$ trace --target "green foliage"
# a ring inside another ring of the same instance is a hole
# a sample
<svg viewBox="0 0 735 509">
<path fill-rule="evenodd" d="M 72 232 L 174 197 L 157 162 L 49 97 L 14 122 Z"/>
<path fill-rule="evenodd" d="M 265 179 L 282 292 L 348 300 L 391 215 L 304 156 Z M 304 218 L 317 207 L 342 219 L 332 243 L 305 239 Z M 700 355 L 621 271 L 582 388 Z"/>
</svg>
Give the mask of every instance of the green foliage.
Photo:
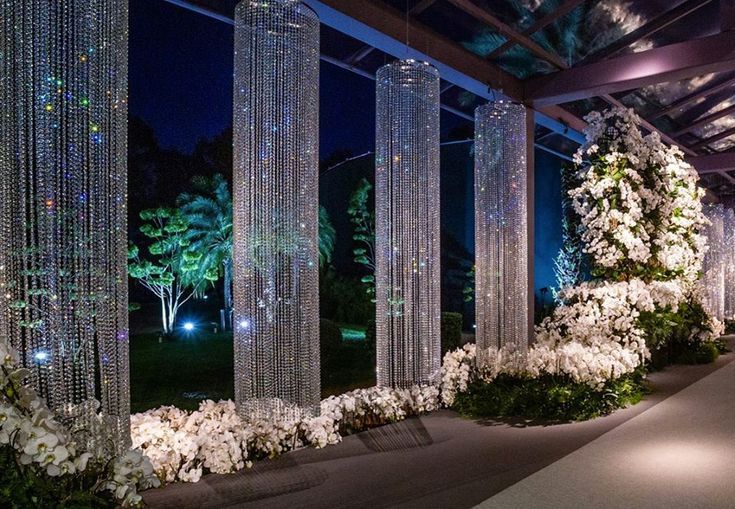
<svg viewBox="0 0 735 509">
<path fill-rule="evenodd" d="M 210 270 L 201 270 L 201 265 L 204 254 L 200 247 L 193 246 L 189 234 L 189 221 L 179 209 L 160 207 L 141 211 L 140 216 L 145 222 L 139 229 L 147 239 L 147 255 L 143 255 L 139 246 L 131 244 L 128 251 L 129 265 L 129 275 L 138 281 L 161 300 L 162 312 L 162 325 L 165 333 L 172 332 L 178 308 L 192 296 L 211 276 Z"/>
<path fill-rule="evenodd" d="M 0 448 L 0 507 L 11 509 L 23 509 L 38 508 L 51 509 L 114 508 L 115 504 L 108 493 L 93 493 L 95 481 L 84 475 L 63 476 L 54 478 L 38 475 L 36 468 L 31 465 L 23 465 L 16 462 L 15 454 L 11 447 L 3 444 Z"/>
<path fill-rule="evenodd" d="M 232 197 L 227 180 L 219 173 L 210 178 L 200 176 L 192 178 L 192 184 L 195 190 L 193 193 L 182 193 L 177 200 L 181 214 L 186 220 L 188 224 L 185 237 L 189 244 L 189 253 L 190 269 L 198 271 L 200 279 L 214 283 L 224 276 L 225 310 L 232 309 L 232 295 L 231 291 L 232 275 L 232 247 L 233 239 L 232 216 Z M 203 290 L 204 285 L 200 285 L 196 291 Z"/>
<path fill-rule="evenodd" d="M 467 391 L 457 395 L 453 408 L 465 416 L 474 417 L 513 418 L 535 419 L 555 421 L 581 421 L 608 414 L 615 410 L 638 402 L 646 392 L 641 371 L 607 382 L 603 389 L 594 389 L 587 385 L 575 382 L 569 378 L 546 375 L 539 378 L 522 378 L 503 374 L 488 384 L 479 380 L 471 383 Z"/>
<path fill-rule="evenodd" d="M 562 231 L 562 246 L 554 260 L 554 268 L 556 283 L 556 287 L 551 290 L 555 298 L 561 289 L 577 285 L 583 281 L 584 275 L 585 255 L 583 251 L 583 243 L 581 237 L 581 224 L 580 217 L 575 213 L 569 191 L 579 186 L 579 178 L 573 167 L 562 166 L 561 179 Z"/>
<path fill-rule="evenodd" d="M 319 264 L 321 268 L 331 262 L 336 240 L 336 231 L 330 220 L 328 212 L 324 207 L 320 205 L 319 212 L 318 240 L 319 246 Z"/>
<path fill-rule="evenodd" d="M 714 362 L 719 357 L 720 353 L 718 346 L 715 342 L 704 342 L 682 346 L 688 346 L 688 348 L 680 348 L 674 360 L 674 363 L 679 364 L 706 364 Z"/>
<path fill-rule="evenodd" d="M 370 273 L 361 278 L 369 295 L 374 303 L 375 301 L 375 214 L 368 207 L 373 186 L 364 178 L 359 181 L 357 189 L 351 195 L 347 211 L 354 228 L 353 240 L 357 246 L 353 249 L 354 261 L 367 269 Z"/>
<path fill-rule="evenodd" d="M 696 364 L 713 362 L 721 352 L 720 347 L 717 342 L 702 342 L 692 339 L 693 331 L 711 332 L 706 324 L 708 320 L 707 312 L 700 303 L 692 299 L 687 302 L 681 304 L 676 312 L 667 309 L 641 313 L 638 319 L 638 325 L 644 331 L 647 345 L 652 352 L 651 368 L 659 369 L 671 363 L 684 364 Z"/>
<path fill-rule="evenodd" d="M 352 278 L 338 276 L 331 268 L 322 272 L 320 280 L 320 316 L 342 323 L 364 324 L 375 315 L 375 306 L 367 293 L 363 291 L 363 287 L 360 281 Z"/>
<path fill-rule="evenodd" d="M 463 290 L 463 298 L 464 302 L 472 302 L 474 299 L 475 287 L 476 271 L 476 267 L 474 264 L 469 272 L 466 273 L 467 281 Z"/>
<path fill-rule="evenodd" d="M 447 351 L 456 349 L 460 346 L 462 338 L 462 328 L 463 318 L 461 313 L 451 312 L 441 312 L 441 351 L 443 356 Z"/>
</svg>

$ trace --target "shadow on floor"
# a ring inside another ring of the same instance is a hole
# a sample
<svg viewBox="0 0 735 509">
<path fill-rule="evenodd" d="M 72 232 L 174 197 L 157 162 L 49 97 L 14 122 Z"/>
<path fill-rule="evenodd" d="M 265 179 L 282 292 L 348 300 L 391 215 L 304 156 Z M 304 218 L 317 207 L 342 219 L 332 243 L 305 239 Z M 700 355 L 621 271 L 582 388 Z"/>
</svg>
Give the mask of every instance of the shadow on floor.
<svg viewBox="0 0 735 509">
<path fill-rule="evenodd" d="M 409 449 L 428 446 L 434 443 L 430 434 L 419 418 L 413 418 L 390 425 L 371 429 L 357 435 L 366 447 L 373 452 L 384 452 Z"/>
</svg>

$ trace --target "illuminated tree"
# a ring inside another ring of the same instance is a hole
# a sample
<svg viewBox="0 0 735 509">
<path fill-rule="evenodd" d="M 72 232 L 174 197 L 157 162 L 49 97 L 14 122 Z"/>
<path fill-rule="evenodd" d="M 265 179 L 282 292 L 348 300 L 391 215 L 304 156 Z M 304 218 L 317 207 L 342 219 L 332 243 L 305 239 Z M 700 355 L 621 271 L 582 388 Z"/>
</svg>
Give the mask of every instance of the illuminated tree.
<svg viewBox="0 0 735 509">
<path fill-rule="evenodd" d="M 175 209 L 161 207 L 140 212 L 140 216 L 145 222 L 139 229 L 151 242 L 146 249 L 153 260 L 143 256 L 139 247 L 131 243 L 128 254 L 130 276 L 160 299 L 162 327 L 165 334 L 173 332 L 178 310 L 186 302 L 208 281 L 218 280 L 216 267 L 201 272 L 199 268 L 204 256 L 202 252 L 194 250 L 188 237 L 189 224 L 181 212 Z"/>
<path fill-rule="evenodd" d="M 367 287 L 367 293 L 375 303 L 375 213 L 368 208 L 370 193 L 374 187 L 364 178 L 359 181 L 358 186 L 351 195 L 348 208 L 348 214 L 354 227 L 353 239 L 358 246 L 353 249 L 354 261 L 359 264 L 364 266 L 370 273 L 362 277 L 362 281 Z"/>
<path fill-rule="evenodd" d="M 223 291 L 225 316 L 230 317 L 233 309 L 232 302 L 232 196 L 227 180 L 219 173 L 210 178 L 198 177 L 192 180 L 197 192 L 181 194 L 178 199 L 180 210 L 188 223 L 186 238 L 190 243 L 189 250 L 202 254 L 198 268 L 204 275 L 223 275 Z"/>
</svg>

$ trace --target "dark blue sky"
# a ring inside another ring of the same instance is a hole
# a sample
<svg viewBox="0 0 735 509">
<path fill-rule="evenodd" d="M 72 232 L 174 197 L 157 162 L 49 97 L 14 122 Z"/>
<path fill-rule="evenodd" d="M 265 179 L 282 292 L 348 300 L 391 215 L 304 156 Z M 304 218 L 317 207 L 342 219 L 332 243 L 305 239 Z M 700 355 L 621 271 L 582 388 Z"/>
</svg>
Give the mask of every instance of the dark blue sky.
<svg viewBox="0 0 735 509">
<path fill-rule="evenodd" d="M 152 126 L 162 147 L 191 153 L 199 138 L 212 138 L 232 123 L 233 27 L 160 0 L 130 0 L 130 112 Z M 322 159 L 337 150 L 348 150 L 358 155 L 374 149 L 375 83 L 369 79 L 327 63 L 322 63 L 320 81 L 320 150 Z M 442 111 L 442 132 L 446 133 L 466 121 Z"/>
<path fill-rule="evenodd" d="M 232 123 L 233 26 L 188 11 L 160 0 L 130 0 L 130 113 L 141 118 L 152 126 L 162 146 L 190 153 L 200 137 L 213 137 Z M 321 153 L 323 158 L 338 149 L 348 149 L 357 154 L 371 150 L 374 145 L 374 83 L 370 80 L 329 64 L 321 63 Z"/>
</svg>

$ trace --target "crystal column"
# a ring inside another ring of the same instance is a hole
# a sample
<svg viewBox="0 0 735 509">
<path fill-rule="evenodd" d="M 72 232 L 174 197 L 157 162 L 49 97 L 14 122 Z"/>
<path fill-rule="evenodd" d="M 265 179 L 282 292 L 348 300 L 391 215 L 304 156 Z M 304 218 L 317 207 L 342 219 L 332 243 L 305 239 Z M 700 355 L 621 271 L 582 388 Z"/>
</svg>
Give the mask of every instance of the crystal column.
<svg viewBox="0 0 735 509">
<path fill-rule="evenodd" d="M 725 282 L 724 292 L 725 306 L 724 313 L 725 319 L 730 320 L 735 319 L 735 210 L 728 208 L 724 210 L 723 233 L 724 237 L 723 252 L 724 256 L 725 272 L 724 278 Z"/>
<path fill-rule="evenodd" d="M 111 426 L 117 448 L 124 448 L 129 436 L 129 375 L 128 371 L 126 178 L 127 174 L 127 64 L 128 17 L 126 0 L 0 0 L 0 237 L 0 335 L 20 351 L 23 364 L 31 370 L 32 383 L 64 423 L 85 428 L 98 410 Z"/>
<path fill-rule="evenodd" d="M 501 348 L 507 346 L 518 352 L 524 352 L 528 347 L 529 329 L 528 215 L 527 120 L 525 107 L 519 104 L 503 102 L 493 102 L 477 108 L 475 112 L 475 248 L 476 269 L 475 284 L 477 346 L 481 353 L 491 347 Z"/>
<path fill-rule="evenodd" d="M 704 206 L 705 215 L 710 222 L 706 232 L 709 248 L 705 256 L 703 267 L 704 275 L 701 286 L 705 309 L 719 320 L 724 320 L 725 310 L 725 258 L 726 252 L 724 244 L 724 223 L 725 211 L 722 204 Z"/>
<path fill-rule="evenodd" d="M 440 233 L 439 180 L 440 176 L 439 141 L 439 73 L 431 64 L 410 60 L 399 60 L 382 67 L 377 71 L 376 124 L 376 300 L 377 383 L 384 386 L 406 387 L 435 381 L 440 369 Z"/>
<path fill-rule="evenodd" d="M 253 418 L 277 417 L 292 418 L 318 413 L 320 397 L 318 257 L 317 229 L 318 224 L 319 20 L 315 13 L 299 1 L 287 0 L 252 1 L 242 0 L 235 9 L 234 145 L 233 198 L 235 332 L 234 337 L 235 397 L 240 415 Z"/>
</svg>

